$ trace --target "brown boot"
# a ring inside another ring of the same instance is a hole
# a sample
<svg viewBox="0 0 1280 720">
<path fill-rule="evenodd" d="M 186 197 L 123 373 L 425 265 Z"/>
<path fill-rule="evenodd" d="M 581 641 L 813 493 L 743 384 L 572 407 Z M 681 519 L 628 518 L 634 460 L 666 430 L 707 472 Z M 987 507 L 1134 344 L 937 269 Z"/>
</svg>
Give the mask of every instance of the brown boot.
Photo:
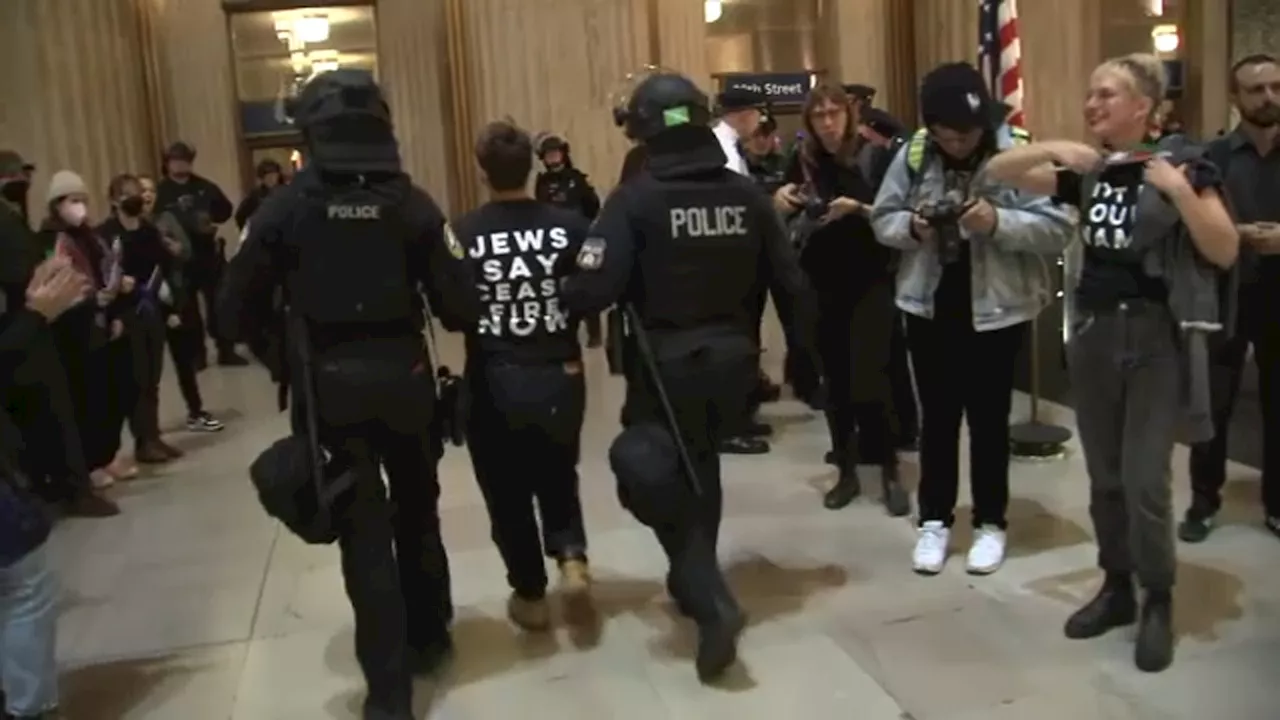
<svg viewBox="0 0 1280 720">
<path fill-rule="evenodd" d="M 586 561 L 580 558 L 568 558 L 560 561 L 559 565 L 560 573 L 560 582 L 559 586 L 560 592 L 566 595 L 573 596 L 586 594 L 590 590 L 591 578 L 589 567 Z"/>
<path fill-rule="evenodd" d="M 120 514 L 120 507 L 115 503 L 97 492 L 87 489 L 78 492 L 63 503 L 63 508 L 67 515 L 72 517 L 93 518 L 111 517 Z"/>
<path fill-rule="evenodd" d="M 514 593 L 510 596 L 507 606 L 508 616 L 513 623 L 525 631 L 534 632 L 545 632 L 551 628 L 550 608 L 545 598 L 533 599 L 525 599 Z"/>
<path fill-rule="evenodd" d="M 175 447 L 164 442 L 163 440 L 158 439 L 154 442 L 157 448 L 171 459 L 178 459 L 186 455 L 183 451 Z"/>
<path fill-rule="evenodd" d="M 169 461 L 173 458 L 158 445 L 156 441 L 142 443 L 138 446 L 135 453 L 135 460 L 140 463 L 145 464 L 161 464 Z"/>
</svg>

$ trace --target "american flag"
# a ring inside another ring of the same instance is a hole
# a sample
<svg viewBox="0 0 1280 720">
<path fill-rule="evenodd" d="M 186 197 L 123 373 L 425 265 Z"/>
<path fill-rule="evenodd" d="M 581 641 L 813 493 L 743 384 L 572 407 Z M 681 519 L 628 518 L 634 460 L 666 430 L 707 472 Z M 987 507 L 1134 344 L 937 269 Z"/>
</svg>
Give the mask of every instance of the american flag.
<svg viewBox="0 0 1280 720">
<path fill-rule="evenodd" d="M 1024 125 L 1023 92 L 1023 82 L 1020 68 L 1021 54 L 1017 15 L 1017 0 L 980 0 L 979 35 L 979 65 L 997 102 L 1002 102 L 1011 109 L 1007 119 L 1010 124 L 1020 127 Z"/>
</svg>

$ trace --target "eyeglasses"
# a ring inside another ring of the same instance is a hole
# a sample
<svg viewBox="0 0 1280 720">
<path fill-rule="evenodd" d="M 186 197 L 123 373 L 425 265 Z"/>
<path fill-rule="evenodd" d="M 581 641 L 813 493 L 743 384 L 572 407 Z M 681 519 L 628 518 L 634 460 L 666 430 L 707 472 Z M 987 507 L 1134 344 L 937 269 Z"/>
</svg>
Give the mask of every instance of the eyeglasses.
<svg viewBox="0 0 1280 720">
<path fill-rule="evenodd" d="M 845 115 L 848 112 L 843 108 L 833 108 L 829 109 L 817 109 L 813 110 L 809 113 L 809 117 L 813 120 L 835 119 Z"/>
</svg>

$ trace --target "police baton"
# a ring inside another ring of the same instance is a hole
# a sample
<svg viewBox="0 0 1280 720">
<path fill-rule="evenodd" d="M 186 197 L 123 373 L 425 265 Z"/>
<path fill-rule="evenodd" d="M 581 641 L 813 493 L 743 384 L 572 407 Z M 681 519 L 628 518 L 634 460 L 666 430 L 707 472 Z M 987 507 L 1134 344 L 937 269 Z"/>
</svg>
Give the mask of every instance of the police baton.
<svg viewBox="0 0 1280 720">
<path fill-rule="evenodd" d="M 637 312 L 632 304 L 628 303 L 624 305 L 627 320 L 634 329 L 640 357 L 652 380 L 663 412 L 672 435 L 692 493 L 700 499 L 703 495 L 702 486 L 681 431 L 679 423 L 659 371 L 656 357 L 653 352 L 647 333 L 641 323 Z"/>
<path fill-rule="evenodd" d="M 320 441 L 320 425 L 318 413 L 318 398 L 314 376 L 314 361 L 309 329 L 305 320 L 297 316 L 291 316 L 289 323 L 294 337 L 300 362 L 301 388 L 293 387 L 295 395 L 299 390 L 304 394 L 301 404 L 305 422 L 309 453 L 312 464 L 312 481 L 317 494 L 318 509 L 325 517 L 326 522 L 331 519 L 331 510 L 336 500 L 353 485 L 355 478 L 348 473 L 344 473 L 335 481 L 327 483 L 325 454 Z"/>
</svg>

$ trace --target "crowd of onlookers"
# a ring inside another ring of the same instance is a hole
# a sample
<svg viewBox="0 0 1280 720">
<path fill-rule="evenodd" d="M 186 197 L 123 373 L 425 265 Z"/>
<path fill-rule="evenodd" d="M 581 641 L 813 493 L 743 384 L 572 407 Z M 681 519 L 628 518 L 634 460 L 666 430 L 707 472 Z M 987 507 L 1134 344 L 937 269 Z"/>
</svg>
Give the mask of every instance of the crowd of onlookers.
<svg viewBox="0 0 1280 720">
<path fill-rule="evenodd" d="M 160 386 L 168 353 L 186 408 L 186 432 L 218 432 L 224 425 L 204 408 L 197 374 L 208 365 L 206 336 L 213 341 L 219 366 L 247 365 L 231 345 L 219 340 L 212 310 L 226 251 L 217 229 L 233 216 L 232 204 L 215 184 L 193 172 L 194 149 L 179 142 L 165 152 L 160 180 L 145 174 L 120 173 L 97 193 L 77 173 L 63 169 L 49 176 L 44 207 L 28 202 L 38 172 L 13 151 L 0 151 L 0 611 L 4 691 L 0 696 L 5 720 L 42 718 L 57 702 L 54 656 L 55 595 L 44 549 L 55 516 L 106 517 L 121 512 L 107 490 L 116 483 L 140 476 L 140 466 L 162 465 L 182 457 L 183 451 L 166 441 L 160 415 Z M 98 217 L 92 211 L 96 200 L 106 200 Z M 123 447 L 126 427 L 133 448 Z"/>
</svg>

